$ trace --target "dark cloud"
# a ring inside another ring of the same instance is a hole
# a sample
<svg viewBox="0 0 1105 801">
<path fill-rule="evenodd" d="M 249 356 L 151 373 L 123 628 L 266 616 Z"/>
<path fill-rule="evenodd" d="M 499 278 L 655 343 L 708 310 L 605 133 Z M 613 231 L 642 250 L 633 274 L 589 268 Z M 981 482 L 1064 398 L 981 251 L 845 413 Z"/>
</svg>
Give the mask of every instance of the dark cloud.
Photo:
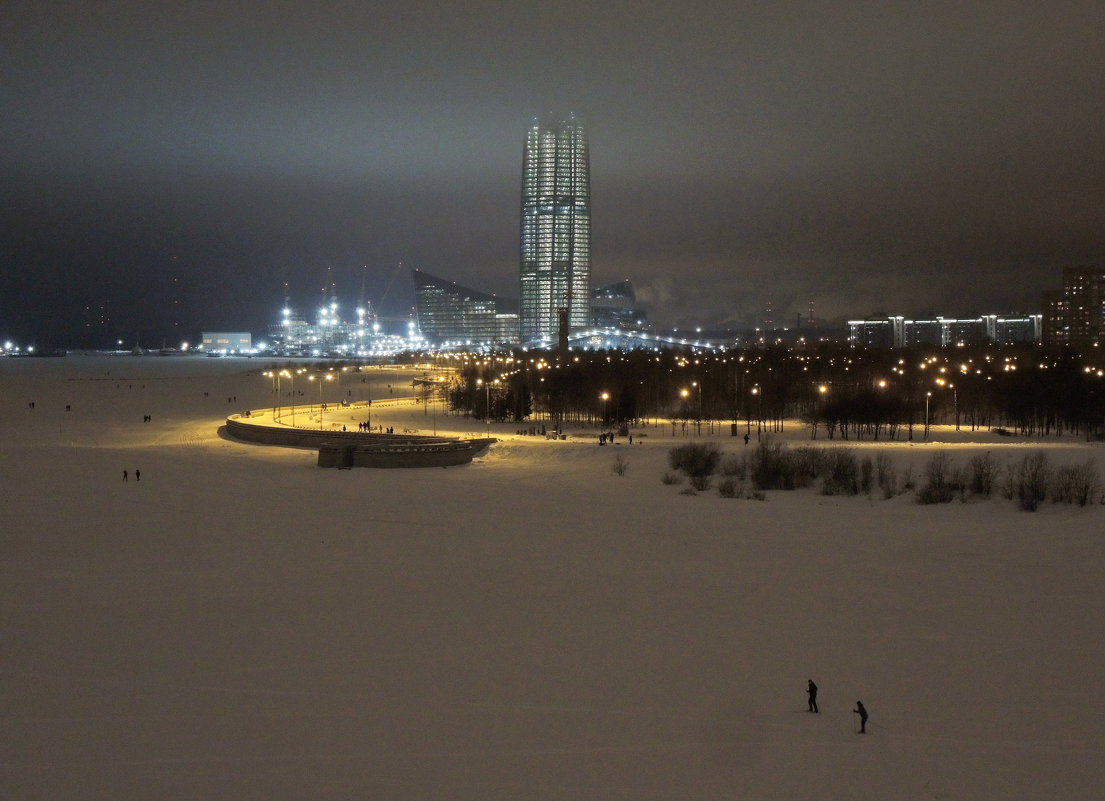
<svg viewBox="0 0 1105 801">
<path fill-rule="evenodd" d="M 329 273 L 345 299 L 365 293 L 388 314 L 403 314 L 411 303 L 409 276 L 393 277 L 400 262 L 501 294 L 515 294 L 519 172 L 524 129 L 532 115 L 572 109 L 586 121 L 591 134 L 595 282 L 633 278 L 660 322 L 754 322 L 769 301 L 783 320 L 814 302 L 825 316 L 934 310 L 952 313 L 1034 309 L 1062 265 L 1102 260 L 1105 200 L 1102 133 L 1105 9 L 1097 2 L 1056 3 L 863 3 L 464 3 L 9 3 L 0 26 L 1 97 L 4 104 L 0 259 L 8 288 L 0 297 L 0 334 L 77 333 L 88 304 L 108 303 L 116 328 L 167 337 L 182 326 L 265 327 L 289 282 L 295 301 L 310 305 Z"/>
</svg>

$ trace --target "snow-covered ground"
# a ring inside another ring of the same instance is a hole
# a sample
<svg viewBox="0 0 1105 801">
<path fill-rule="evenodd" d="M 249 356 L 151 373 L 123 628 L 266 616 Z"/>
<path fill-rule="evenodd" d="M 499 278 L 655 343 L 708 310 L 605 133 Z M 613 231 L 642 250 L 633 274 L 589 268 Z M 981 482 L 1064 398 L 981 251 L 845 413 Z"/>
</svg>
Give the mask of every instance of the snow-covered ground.
<svg viewBox="0 0 1105 801">
<path fill-rule="evenodd" d="M 1105 702 L 1099 689 L 1105 656 L 1105 509 L 1047 505 L 1029 515 L 1003 499 L 922 507 L 909 499 L 829 498 L 808 490 L 738 501 L 663 484 L 671 428 L 638 429 L 634 443 L 599 448 L 594 430 L 562 442 L 513 435 L 516 424 L 491 425 L 505 439 L 468 467 L 422 470 L 320 470 L 313 451 L 247 445 L 219 436 L 226 413 L 272 406 L 272 387 L 260 360 L 72 356 L 64 359 L 0 359 L 0 799 L 479 799 L 1090 799 L 1105 789 Z M 409 393 L 410 372 L 386 370 L 323 388 L 328 398 L 375 399 L 372 422 L 423 431 L 483 432 L 483 425 L 411 405 L 379 403 Z M 938 428 L 933 435 L 957 449 L 986 448 L 1004 461 L 1038 444 Z M 865 450 L 883 448 L 917 472 L 939 444 L 847 443 Z M 1045 445 L 1056 461 L 1104 461 L 1101 447 L 1066 439 Z M 808 678 L 820 685 L 820 716 L 805 711 Z M 871 713 L 868 735 L 854 734 L 856 699 Z M 728 452 L 742 450 L 741 438 L 715 437 Z M 623 477 L 611 470 L 618 454 L 629 463 Z M 807 442 L 797 427 L 784 436 Z"/>
</svg>

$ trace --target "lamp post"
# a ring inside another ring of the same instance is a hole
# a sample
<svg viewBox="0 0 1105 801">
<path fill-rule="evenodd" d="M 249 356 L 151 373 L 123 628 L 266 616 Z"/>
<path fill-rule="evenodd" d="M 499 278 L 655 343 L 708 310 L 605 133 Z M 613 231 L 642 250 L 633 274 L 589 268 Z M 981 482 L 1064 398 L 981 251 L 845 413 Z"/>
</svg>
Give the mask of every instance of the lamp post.
<svg viewBox="0 0 1105 801">
<path fill-rule="evenodd" d="M 292 412 L 293 420 L 292 424 L 294 428 L 294 416 L 295 412 L 294 395 L 294 375 L 289 371 L 285 369 L 278 372 L 277 376 L 278 386 L 278 392 L 281 392 L 280 383 L 280 377 L 287 377 L 292 380 L 293 394 Z"/>
<path fill-rule="evenodd" d="M 485 389 L 485 414 L 486 434 L 489 439 L 490 415 L 490 408 L 489 395 L 490 383 L 477 377 L 477 386 L 482 384 Z"/>
<path fill-rule="evenodd" d="M 333 381 L 333 374 L 318 375 L 319 397 L 319 409 L 318 413 L 319 419 L 319 429 L 323 430 L 323 385 L 324 381 Z M 316 381 L 316 376 L 312 374 L 307 377 L 309 381 Z"/>
<path fill-rule="evenodd" d="M 692 387 L 697 387 L 698 391 L 698 415 L 696 423 L 696 427 L 700 436 L 701 434 L 701 427 L 704 417 L 703 411 L 702 390 L 701 382 L 693 381 L 692 383 Z"/>
<path fill-rule="evenodd" d="M 605 391 L 601 393 L 600 398 L 603 403 L 603 426 L 604 428 L 608 427 L 608 409 L 609 393 Z"/>
<path fill-rule="evenodd" d="M 930 399 L 932 395 L 931 391 L 926 392 L 925 405 L 925 425 L 924 438 L 927 442 L 929 433 L 929 409 Z"/>
<path fill-rule="evenodd" d="M 762 406 L 762 391 L 757 383 L 751 390 L 751 395 L 758 397 L 758 422 L 757 426 L 758 438 L 762 432 L 763 423 Z"/>
<path fill-rule="evenodd" d="M 294 378 L 297 373 L 301 374 L 305 371 L 302 369 L 292 372 L 286 372 L 291 381 L 291 393 L 293 397 L 292 412 L 292 426 L 295 427 L 296 425 L 295 419 L 296 411 L 295 397 Z"/>
<path fill-rule="evenodd" d="M 271 382 L 272 402 L 272 413 L 274 424 L 276 421 L 276 402 L 278 387 L 279 375 L 273 371 L 265 371 L 263 375 L 270 378 Z"/>
<path fill-rule="evenodd" d="M 444 395 L 440 390 L 440 383 L 444 381 L 444 377 L 438 376 L 432 390 L 435 394 L 431 396 L 430 401 L 433 405 L 433 426 L 434 436 L 437 436 L 436 419 L 436 406 L 439 396 L 444 404 Z M 443 408 L 443 415 L 444 413 L 444 406 Z"/>
</svg>

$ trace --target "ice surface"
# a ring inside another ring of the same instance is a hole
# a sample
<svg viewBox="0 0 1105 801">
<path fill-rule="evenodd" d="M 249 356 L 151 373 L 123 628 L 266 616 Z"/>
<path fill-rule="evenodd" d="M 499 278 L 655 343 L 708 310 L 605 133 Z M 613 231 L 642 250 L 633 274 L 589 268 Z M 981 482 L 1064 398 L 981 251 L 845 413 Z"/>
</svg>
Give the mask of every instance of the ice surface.
<svg viewBox="0 0 1105 801">
<path fill-rule="evenodd" d="M 1099 690 L 1105 647 L 1105 510 L 1049 505 L 1030 515 L 1001 500 L 921 507 L 909 499 L 828 498 L 811 491 L 769 494 L 764 502 L 684 495 L 660 481 L 673 440 L 665 427 L 640 428 L 645 444 L 598 447 L 594 430 L 562 442 L 512 435 L 516 425 L 491 426 L 505 440 L 467 467 L 423 470 L 320 470 L 313 451 L 247 445 L 218 435 L 226 413 L 273 405 L 272 387 L 259 360 L 71 356 L 64 359 L 0 359 L 0 544 L 0 799 L 480 799 L 1067 799 L 1099 797 L 1105 784 L 1105 703 Z M 373 422 L 430 431 L 483 432 L 483 423 L 377 401 Z M 409 395 L 410 372 L 387 370 L 324 388 L 330 400 Z M 950 448 L 990 448 L 1002 461 L 1038 444 L 937 429 Z M 1056 461 L 1102 460 L 1101 447 L 1068 439 L 1046 444 Z M 918 470 L 936 445 L 864 444 Z M 855 700 L 871 712 L 867 736 L 853 734 Z M 805 712 L 808 678 L 819 683 L 820 716 Z M 629 460 L 624 477 L 610 470 L 616 453 Z M 727 451 L 745 448 L 740 438 L 717 437 Z M 785 435 L 806 442 L 796 425 Z"/>
</svg>

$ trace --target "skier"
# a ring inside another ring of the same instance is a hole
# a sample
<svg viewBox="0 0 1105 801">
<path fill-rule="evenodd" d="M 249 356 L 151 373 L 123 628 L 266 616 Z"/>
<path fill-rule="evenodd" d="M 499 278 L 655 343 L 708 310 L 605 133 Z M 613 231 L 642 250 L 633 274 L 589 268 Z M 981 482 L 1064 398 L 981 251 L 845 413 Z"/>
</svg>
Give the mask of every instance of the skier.
<svg viewBox="0 0 1105 801">
<path fill-rule="evenodd" d="M 818 689 L 816 684 L 812 680 L 808 680 L 808 687 L 807 691 L 809 699 L 808 703 L 809 711 L 815 713 L 819 713 L 817 702 L 817 693 Z"/>
<path fill-rule="evenodd" d="M 856 701 L 857 707 L 853 712 L 860 715 L 860 728 L 859 733 L 865 733 L 865 728 L 868 718 L 868 714 L 864 706 L 861 701 Z"/>
</svg>

